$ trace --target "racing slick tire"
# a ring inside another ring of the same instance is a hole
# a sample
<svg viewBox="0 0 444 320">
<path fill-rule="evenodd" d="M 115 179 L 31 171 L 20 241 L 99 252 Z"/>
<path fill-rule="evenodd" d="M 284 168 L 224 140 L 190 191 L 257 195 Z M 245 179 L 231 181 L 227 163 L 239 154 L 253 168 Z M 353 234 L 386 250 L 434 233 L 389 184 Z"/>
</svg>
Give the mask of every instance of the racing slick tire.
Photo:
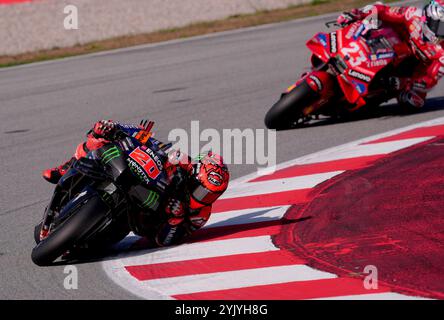
<svg viewBox="0 0 444 320">
<path fill-rule="evenodd" d="M 88 199 L 88 201 L 78 208 L 65 220 L 58 225 L 55 230 L 51 232 L 48 236 L 37 244 L 33 249 L 31 255 L 32 261 L 39 266 L 47 266 L 51 264 L 59 257 L 72 248 L 73 245 L 75 244 L 96 227 L 102 223 L 109 209 L 99 196 L 96 196 Z"/>
<path fill-rule="evenodd" d="M 319 94 L 310 87 L 306 81 L 303 81 L 291 91 L 283 95 L 279 101 L 275 103 L 265 116 L 265 124 L 268 129 L 272 129 L 279 130 L 291 128 L 296 121 L 303 116 L 303 110 L 315 102 L 319 98 Z"/>
</svg>

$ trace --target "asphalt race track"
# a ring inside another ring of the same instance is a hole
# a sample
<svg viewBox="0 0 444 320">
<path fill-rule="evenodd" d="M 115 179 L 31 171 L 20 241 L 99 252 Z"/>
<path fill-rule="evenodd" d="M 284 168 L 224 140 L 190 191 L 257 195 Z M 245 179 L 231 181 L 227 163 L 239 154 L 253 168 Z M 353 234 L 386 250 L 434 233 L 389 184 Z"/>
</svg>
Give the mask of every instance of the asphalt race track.
<svg viewBox="0 0 444 320">
<path fill-rule="evenodd" d="M 33 246 L 33 226 L 39 220 L 52 191 L 52 186 L 43 181 L 40 175 L 42 169 L 61 163 L 73 153 L 75 147 L 83 138 L 85 133 L 96 120 L 106 118 L 132 123 L 145 116 L 157 121 L 157 138 L 165 139 L 170 130 L 176 128 L 189 129 L 191 120 L 200 120 L 200 128 L 264 128 L 263 119 L 266 112 L 286 87 L 297 78 L 308 64 L 308 52 L 303 43 L 312 35 L 323 27 L 323 22 L 331 20 L 331 16 L 256 28 L 158 45 L 140 47 L 52 62 L 0 70 L 0 150 L 1 154 L 0 217 L 0 264 L 2 268 L 0 280 L 0 299 L 123 299 L 136 297 L 116 285 L 104 274 L 100 262 L 92 262 L 79 265 L 79 289 L 66 291 L 63 286 L 63 266 L 40 268 L 31 264 L 30 253 Z M 444 116 L 443 83 L 432 92 L 428 104 L 421 113 L 413 115 L 404 114 L 394 105 L 390 105 L 364 118 L 343 122 L 325 122 L 311 127 L 278 133 L 278 163 L 361 138 L 419 122 Z M 250 165 L 236 165 L 230 167 L 233 179 L 250 173 L 256 168 Z"/>
</svg>

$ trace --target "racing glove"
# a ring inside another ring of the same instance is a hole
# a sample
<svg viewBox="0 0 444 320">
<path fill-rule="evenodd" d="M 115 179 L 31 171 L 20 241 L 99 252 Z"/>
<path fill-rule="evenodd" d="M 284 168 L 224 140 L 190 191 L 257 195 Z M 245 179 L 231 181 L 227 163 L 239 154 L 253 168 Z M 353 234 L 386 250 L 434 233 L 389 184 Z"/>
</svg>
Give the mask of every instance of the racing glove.
<svg viewBox="0 0 444 320">
<path fill-rule="evenodd" d="M 116 129 L 116 127 L 117 123 L 112 121 L 113 120 L 102 120 L 97 122 L 96 122 L 93 129 L 92 128 L 92 133 L 95 138 L 105 138 L 105 139 L 109 137 L 113 134 Z"/>
<path fill-rule="evenodd" d="M 410 91 L 412 88 L 412 81 L 408 78 L 402 77 L 404 78 L 393 76 L 392 76 L 383 81 L 383 83 L 384 87 L 388 89 L 388 91 L 395 92 L 406 91 Z"/>
<path fill-rule="evenodd" d="M 174 198 L 170 198 L 167 203 L 167 205 L 165 209 L 166 214 L 168 215 L 169 219 L 174 219 L 178 220 L 182 219 L 183 221 L 185 214 L 185 207 L 183 203 L 179 200 Z"/>
<path fill-rule="evenodd" d="M 399 77 L 394 76 L 390 76 L 392 77 L 385 78 L 382 83 L 385 88 L 390 92 L 398 92 L 402 89 L 406 87 L 407 83 L 406 80 Z"/>
<path fill-rule="evenodd" d="M 165 210 L 167 221 L 162 223 L 157 232 L 155 237 L 155 241 L 158 246 L 168 246 L 178 242 L 180 240 L 187 234 L 187 229 L 184 225 L 185 215 L 185 208 L 182 202 L 174 198 L 170 198 L 167 203 Z"/>
<path fill-rule="evenodd" d="M 337 19 L 337 23 L 341 26 L 343 27 L 348 25 L 358 20 L 359 20 L 360 15 L 360 11 L 358 9 L 354 9 L 351 11 L 347 12 L 343 12 Z"/>
</svg>

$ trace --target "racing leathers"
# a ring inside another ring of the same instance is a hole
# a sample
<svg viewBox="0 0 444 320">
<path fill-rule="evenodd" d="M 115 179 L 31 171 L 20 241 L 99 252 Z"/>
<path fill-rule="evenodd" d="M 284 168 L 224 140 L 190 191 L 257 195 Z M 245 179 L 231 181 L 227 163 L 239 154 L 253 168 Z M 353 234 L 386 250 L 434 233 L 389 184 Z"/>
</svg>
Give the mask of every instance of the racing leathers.
<svg viewBox="0 0 444 320">
<path fill-rule="evenodd" d="M 187 155 L 179 151 L 171 150 L 168 154 L 168 159 L 164 166 L 170 185 L 167 199 L 163 208 L 157 210 L 160 217 L 153 225 L 153 219 L 148 219 L 145 211 L 130 213 L 132 223 L 131 227 L 132 231 L 139 235 L 148 238 L 151 245 L 168 246 L 180 242 L 187 236 L 204 226 L 211 214 L 212 204 L 227 188 L 229 177 L 228 170 L 221 157 L 211 152 L 194 161 Z M 120 130 L 136 138 L 142 133 L 148 133 L 151 140 L 159 144 L 163 144 L 151 136 L 152 123 L 149 128 L 142 126 L 124 125 L 108 120 L 102 120 L 95 123 L 94 127 L 88 132 L 86 141 L 79 144 L 72 159 L 57 168 L 45 170 L 42 176 L 49 182 L 56 183 L 66 172 L 75 160 L 85 157 L 91 151 L 99 149 L 112 139 L 113 132 Z M 211 176 L 217 178 L 209 180 L 206 173 L 212 173 Z"/>
<path fill-rule="evenodd" d="M 392 7 L 377 3 L 376 4 L 367 6 L 361 9 L 353 9 L 352 11 L 343 13 L 336 21 L 341 25 L 346 25 L 352 22 L 365 19 L 371 15 L 378 20 L 391 26 L 396 30 L 403 40 L 410 44 L 412 52 L 419 62 L 413 73 L 413 76 L 408 78 L 391 78 L 389 82 L 399 93 L 398 99 L 399 103 L 417 108 L 421 108 L 424 105 L 427 94 L 438 82 L 444 74 L 444 51 L 441 45 L 442 40 L 430 31 L 426 23 L 426 17 L 423 9 L 409 6 L 401 7 Z"/>
</svg>

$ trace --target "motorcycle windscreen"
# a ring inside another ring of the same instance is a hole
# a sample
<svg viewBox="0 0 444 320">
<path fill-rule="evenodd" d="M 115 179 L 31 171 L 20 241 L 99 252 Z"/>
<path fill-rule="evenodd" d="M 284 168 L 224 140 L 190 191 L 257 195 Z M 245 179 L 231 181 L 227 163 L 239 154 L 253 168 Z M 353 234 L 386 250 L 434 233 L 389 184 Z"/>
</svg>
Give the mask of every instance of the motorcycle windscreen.
<svg viewBox="0 0 444 320">
<path fill-rule="evenodd" d="M 327 45 L 327 43 L 328 35 L 324 33 L 318 33 L 306 43 L 307 48 L 319 59 L 323 62 L 328 62 L 330 58 L 330 56 L 327 50 L 328 43 Z"/>
</svg>

